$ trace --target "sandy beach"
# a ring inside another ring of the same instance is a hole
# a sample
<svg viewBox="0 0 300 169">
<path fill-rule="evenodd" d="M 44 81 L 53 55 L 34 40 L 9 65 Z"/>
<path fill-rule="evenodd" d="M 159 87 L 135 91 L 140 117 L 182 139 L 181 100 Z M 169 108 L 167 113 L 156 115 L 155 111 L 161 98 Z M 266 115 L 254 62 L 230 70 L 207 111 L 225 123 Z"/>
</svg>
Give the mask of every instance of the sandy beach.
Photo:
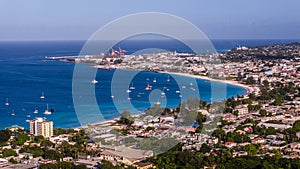
<svg viewBox="0 0 300 169">
<path fill-rule="evenodd" d="M 162 73 L 166 73 L 176 75 L 190 77 L 192 78 L 205 80 L 219 82 L 241 87 L 246 89 L 248 94 L 253 92 L 256 90 L 252 87 L 244 84 L 242 84 L 236 81 L 229 80 L 225 80 L 215 79 L 205 76 L 193 75 L 185 73 L 181 73 L 169 72 L 160 72 Z"/>
<path fill-rule="evenodd" d="M 257 90 L 252 87 L 244 84 L 242 84 L 236 81 L 229 80 L 225 80 L 215 79 L 205 76 L 194 75 L 185 73 L 166 72 L 165 72 L 158 72 L 161 73 L 167 73 L 171 75 L 175 75 L 189 77 L 197 79 L 212 81 L 228 84 L 241 87 L 246 89 L 248 94 L 256 91 Z M 87 125 L 79 127 L 73 128 L 76 129 L 83 128 L 87 128 L 90 126 L 95 126 L 93 127 L 100 126 L 110 126 L 115 123 L 118 119 L 119 118 L 114 118 L 114 119 L 102 121 L 101 122 L 97 122 Z M 139 115 L 131 115 L 136 118 L 143 114 L 143 113 Z"/>
</svg>

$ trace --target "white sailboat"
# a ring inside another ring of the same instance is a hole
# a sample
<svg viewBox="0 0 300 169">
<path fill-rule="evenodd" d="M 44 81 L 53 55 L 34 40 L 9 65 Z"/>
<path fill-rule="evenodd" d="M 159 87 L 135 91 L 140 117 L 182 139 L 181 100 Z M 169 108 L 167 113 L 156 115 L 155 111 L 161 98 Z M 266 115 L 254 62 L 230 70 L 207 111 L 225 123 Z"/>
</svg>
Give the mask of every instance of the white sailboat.
<svg viewBox="0 0 300 169">
<path fill-rule="evenodd" d="M 11 116 L 15 116 L 14 110 L 12 110 Z"/>
<path fill-rule="evenodd" d="M 43 92 L 42 93 L 40 97 L 40 99 L 45 99 L 45 96 Z"/>
<path fill-rule="evenodd" d="M 99 82 L 95 79 L 93 80 L 92 81 L 93 84 L 95 84 Z"/>
<path fill-rule="evenodd" d="M 133 84 L 132 82 L 131 85 L 129 89 L 132 90 L 136 89 L 135 88 L 133 85 Z"/>
<path fill-rule="evenodd" d="M 153 83 L 156 83 L 157 82 L 155 77 L 153 80 Z"/>
<path fill-rule="evenodd" d="M 36 114 L 38 113 L 38 109 L 36 107 L 35 110 L 34 109 L 33 113 Z"/>
<path fill-rule="evenodd" d="M 47 109 L 50 109 L 48 107 L 48 103 L 47 105 L 47 108 L 44 112 L 45 115 L 51 115 L 51 112 Z"/>
<path fill-rule="evenodd" d="M 7 97 L 5 104 L 5 106 L 9 106 L 9 102 Z"/>
<path fill-rule="evenodd" d="M 170 79 L 168 75 L 167 82 L 170 82 Z"/>
<path fill-rule="evenodd" d="M 149 86 L 149 82 L 145 89 L 146 90 L 152 90 L 152 86 L 150 84 Z"/>
<path fill-rule="evenodd" d="M 159 98 L 157 102 L 155 102 L 156 105 L 160 105 Z"/>
</svg>

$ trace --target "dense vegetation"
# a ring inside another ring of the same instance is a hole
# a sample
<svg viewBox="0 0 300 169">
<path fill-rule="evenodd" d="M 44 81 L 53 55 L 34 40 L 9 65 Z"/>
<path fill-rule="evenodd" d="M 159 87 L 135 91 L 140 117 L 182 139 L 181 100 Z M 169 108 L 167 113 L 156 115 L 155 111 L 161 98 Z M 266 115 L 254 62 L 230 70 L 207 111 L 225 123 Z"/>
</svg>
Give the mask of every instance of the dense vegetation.
<svg viewBox="0 0 300 169">
<path fill-rule="evenodd" d="M 300 160 L 296 159 L 290 159 L 280 158 L 280 155 L 276 155 L 272 157 L 268 156 L 262 157 L 255 156 L 255 145 L 250 145 L 244 149 L 248 149 L 254 153 L 250 154 L 247 156 L 232 158 L 232 150 L 223 149 L 214 153 L 212 153 L 208 156 L 204 155 L 207 151 L 207 148 L 203 148 L 199 151 L 186 151 L 188 150 L 181 151 L 181 146 L 179 145 L 175 147 L 167 152 L 160 155 L 156 157 L 147 159 L 157 165 L 158 168 L 184 168 L 195 169 L 202 168 L 205 166 L 209 166 L 216 165 L 216 168 L 225 169 L 232 169 L 236 168 L 241 169 L 258 169 L 265 168 L 269 169 L 273 168 L 292 169 L 296 169 L 300 168 Z"/>
</svg>

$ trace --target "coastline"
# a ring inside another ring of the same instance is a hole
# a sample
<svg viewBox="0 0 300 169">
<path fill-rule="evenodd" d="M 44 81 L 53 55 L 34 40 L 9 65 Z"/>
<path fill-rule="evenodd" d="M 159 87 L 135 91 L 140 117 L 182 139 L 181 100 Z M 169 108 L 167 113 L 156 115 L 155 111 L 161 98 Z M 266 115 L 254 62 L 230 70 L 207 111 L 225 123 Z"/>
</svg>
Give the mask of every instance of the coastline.
<svg viewBox="0 0 300 169">
<path fill-rule="evenodd" d="M 226 80 L 215 79 L 205 76 L 196 75 L 185 73 L 168 72 L 162 71 L 157 72 L 166 74 L 182 76 L 198 79 L 211 81 L 218 82 L 231 85 L 240 87 L 244 88 L 247 92 L 247 94 L 254 92 L 255 92 L 255 90 L 254 88 L 244 84 L 239 83 L 238 81 Z M 89 127 L 90 126 L 96 127 L 99 126 L 110 126 L 113 124 L 115 124 L 118 119 L 119 118 L 113 118 L 115 119 L 110 119 L 98 122 L 93 123 L 86 125 L 78 127 L 73 127 L 73 129 L 85 129 Z M 136 115 L 132 115 L 132 117 L 136 118 L 144 114 L 144 111 L 143 113 Z M 94 67 L 93 68 L 101 69 L 102 68 Z"/>
<path fill-rule="evenodd" d="M 159 72 L 162 73 L 167 73 L 171 75 L 174 74 L 172 75 L 177 75 L 182 76 L 194 78 L 204 80 L 212 81 L 228 84 L 244 88 L 245 90 L 246 88 L 247 94 L 254 92 L 256 90 L 252 87 L 244 84 L 242 84 L 237 81 L 229 80 L 225 80 L 215 79 L 205 76 L 195 75 L 184 73 L 167 72 Z"/>
</svg>

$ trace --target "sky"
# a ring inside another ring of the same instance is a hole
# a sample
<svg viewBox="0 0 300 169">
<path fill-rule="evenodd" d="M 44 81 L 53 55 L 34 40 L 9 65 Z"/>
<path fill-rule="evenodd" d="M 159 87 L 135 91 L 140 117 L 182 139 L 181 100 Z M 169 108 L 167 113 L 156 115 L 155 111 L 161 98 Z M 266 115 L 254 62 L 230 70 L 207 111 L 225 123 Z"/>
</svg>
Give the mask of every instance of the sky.
<svg viewBox="0 0 300 169">
<path fill-rule="evenodd" d="M 187 20 L 195 25 L 211 39 L 300 39 L 300 19 L 299 14 L 300 0 L 295 0 L 284 1 L 282 0 L 253 0 L 249 1 L 237 0 L 179 0 L 109 0 L 105 1 L 97 0 L 90 0 L 86 1 L 78 0 L 53 0 L 49 1 L 45 0 L 0 0 L 0 41 L 33 40 L 87 40 L 93 33 L 106 24 L 120 17 L 141 12 L 160 12 L 167 13 L 178 16 Z"/>
</svg>

